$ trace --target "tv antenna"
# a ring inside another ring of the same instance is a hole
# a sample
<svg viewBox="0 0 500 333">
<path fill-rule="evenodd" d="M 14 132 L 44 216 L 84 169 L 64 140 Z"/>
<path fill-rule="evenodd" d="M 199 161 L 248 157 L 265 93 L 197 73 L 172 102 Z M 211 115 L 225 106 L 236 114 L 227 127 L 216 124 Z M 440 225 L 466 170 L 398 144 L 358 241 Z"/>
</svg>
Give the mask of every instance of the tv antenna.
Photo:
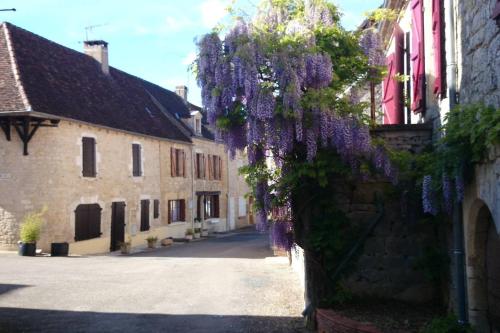
<svg viewBox="0 0 500 333">
<path fill-rule="evenodd" d="M 86 26 L 85 29 L 85 40 L 87 41 L 89 40 L 88 36 L 90 32 L 91 34 L 95 28 L 106 26 L 109 24 L 107 23 L 103 23 L 105 24 L 101 24 Z"/>
<path fill-rule="evenodd" d="M 0 11 L 11 11 L 15 12 L 17 10 L 15 8 L 11 8 L 9 9 L 0 9 Z"/>
</svg>

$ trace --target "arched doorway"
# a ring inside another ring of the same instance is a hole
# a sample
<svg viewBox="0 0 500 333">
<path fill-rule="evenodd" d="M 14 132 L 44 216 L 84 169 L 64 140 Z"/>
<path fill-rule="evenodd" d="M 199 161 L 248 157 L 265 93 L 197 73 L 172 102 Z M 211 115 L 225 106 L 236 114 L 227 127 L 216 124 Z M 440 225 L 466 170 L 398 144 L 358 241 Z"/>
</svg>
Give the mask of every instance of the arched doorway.
<svg viewBox="0 0 500 333">
<path fill-rule="evenodd" d="M 472 227 L 469 234 L 468 259 L 469 307 L 469 311 L 471 322 L 475 325 L 478 332 L 487 332 L 496 333 L 500 332 L 500 237 L 497 231 L 491 214 L 486 204 L 481 201 L 476 210 L 475 218 L 471 219 Z"/>
</svg>

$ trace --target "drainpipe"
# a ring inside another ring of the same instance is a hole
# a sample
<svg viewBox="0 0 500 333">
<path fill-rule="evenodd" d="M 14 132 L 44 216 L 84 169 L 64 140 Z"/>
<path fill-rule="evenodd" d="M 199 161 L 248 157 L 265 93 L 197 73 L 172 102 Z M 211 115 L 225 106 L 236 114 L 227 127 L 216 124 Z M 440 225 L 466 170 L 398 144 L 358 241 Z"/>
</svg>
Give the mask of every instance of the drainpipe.
<svg viewBox="0 0 500 333">
<path fill-rule="evenodd" d="M 467 310 L 465 270 L 464 253 L 464 240 L 462 203 L 457 202 L 454 204 L 452 217 L 453 227 L 453 257 L 455 265 L 453 275 L 455 281 L 456 295 L 456 310 L 458 317 L 459 323 L 463 325 L 467 324 Z M 454 0 L 445 0 L 445 17 L 446 59 L 447 69 L 446 74 L 447 78 L 449 107 L 451 111 L 457 104 L 457 72 L 455 36 L 454 9 Z"/>
</svg>

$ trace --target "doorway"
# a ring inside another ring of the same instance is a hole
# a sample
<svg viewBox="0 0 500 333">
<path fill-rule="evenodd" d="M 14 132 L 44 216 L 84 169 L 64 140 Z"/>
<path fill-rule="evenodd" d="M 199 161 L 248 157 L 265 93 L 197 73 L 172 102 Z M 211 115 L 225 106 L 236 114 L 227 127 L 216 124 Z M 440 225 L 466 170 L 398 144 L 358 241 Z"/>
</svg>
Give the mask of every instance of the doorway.
<svg viewBox="0 0 500 333">
<path fill-rule="evenodd" d="M 111 233 L 111 238 L 110 251 L 115 251 L 120 248 L 120 244 L 124 242 L 125 232 L 125 206 L 126 206 L 125 202 L 112 202 L 112 210 Z"/>
</svg>

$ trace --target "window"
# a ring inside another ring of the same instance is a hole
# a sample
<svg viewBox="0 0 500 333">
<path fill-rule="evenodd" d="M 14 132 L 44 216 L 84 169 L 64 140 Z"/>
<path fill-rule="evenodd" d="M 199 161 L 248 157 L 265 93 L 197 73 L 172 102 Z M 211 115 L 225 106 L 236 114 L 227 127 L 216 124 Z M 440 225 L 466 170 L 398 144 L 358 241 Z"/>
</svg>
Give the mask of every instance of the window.
<svg viewBox="0 0 500 333">
<path fill-rule="evenodd" d="M 142 170 L 141 149 L 141 145 L 139 144 L 132 144 L 132 150 L 133 170 L 133 175 L 134 177 L 138 177 L 142 176 Z"/>
<path fill-rule="evenodd" d="M 195 168 L 196 168 L 195 172 L 196 176 L 197 179 L 201 179 L 205 178 L 205 155 L 200 153 L 197 153 L 196 155 L 196 159 Z"/>
<path fill-rule="evenodd" d="M 96 143 L 95 138 L 87 137 L 82 137 L 82 173 L 83 177 L 96 177 Z"/>
<path fill-rule="evenodd" d="M 148 200 L 141 200 L 141 218 L 140 231 L 146 231 L 150 229 L 149 216 L 150 201 Z"/>
<path fill-rule="evenodd" d="M 205 218 L 217 218 L 220 216 L 219 213 L 219 195 L 208 195 L 206 196 L 205 197 Z"/>
<path fill-rule="evenodd" d="M 174 177 L 186 177 L 185 166 L 186 157 L 185 159 L 185 153 L 183 149 L 179 149 L 171 148 L 171 176 Z"/>
<path fill-rule="evenodd" d="M 154 202 L 154 211 L 153 216 L 155 219 L 159 218 L 159 211 L 160 201 L 157 199 L 155 199 Z"/>
<path fill-rule="evenodd" d="M 81 241 L 95 238 L 99 238 L 101 234 L 100 230 L 101 218 L 101 210 L 102 210 L 98 204 L 81 204 L 76 208 L 75 213 L 75 241 Z"/>
<path fill-rule="evenodd" d="M 195 124 L 195 130 L 197 134 L 201 134 L 201 121 L 200 119 L 196 119 L 195 122 L 196 126 Z"/>
<path fill-rule="evenodd" d="M 222 178 L 222 161 L 220 157 L 216 155 L 208 155 L 208 167 L 209 179 L 214 180 L 221 180 Z"/>
<path fill-rule="evenodd" d="M 168 203 L 168 223 L 176 222 L 185 221 L 185 201 L 186 200 L 183 199 L 179 200 L 169 200 Z"/>
</svg>

